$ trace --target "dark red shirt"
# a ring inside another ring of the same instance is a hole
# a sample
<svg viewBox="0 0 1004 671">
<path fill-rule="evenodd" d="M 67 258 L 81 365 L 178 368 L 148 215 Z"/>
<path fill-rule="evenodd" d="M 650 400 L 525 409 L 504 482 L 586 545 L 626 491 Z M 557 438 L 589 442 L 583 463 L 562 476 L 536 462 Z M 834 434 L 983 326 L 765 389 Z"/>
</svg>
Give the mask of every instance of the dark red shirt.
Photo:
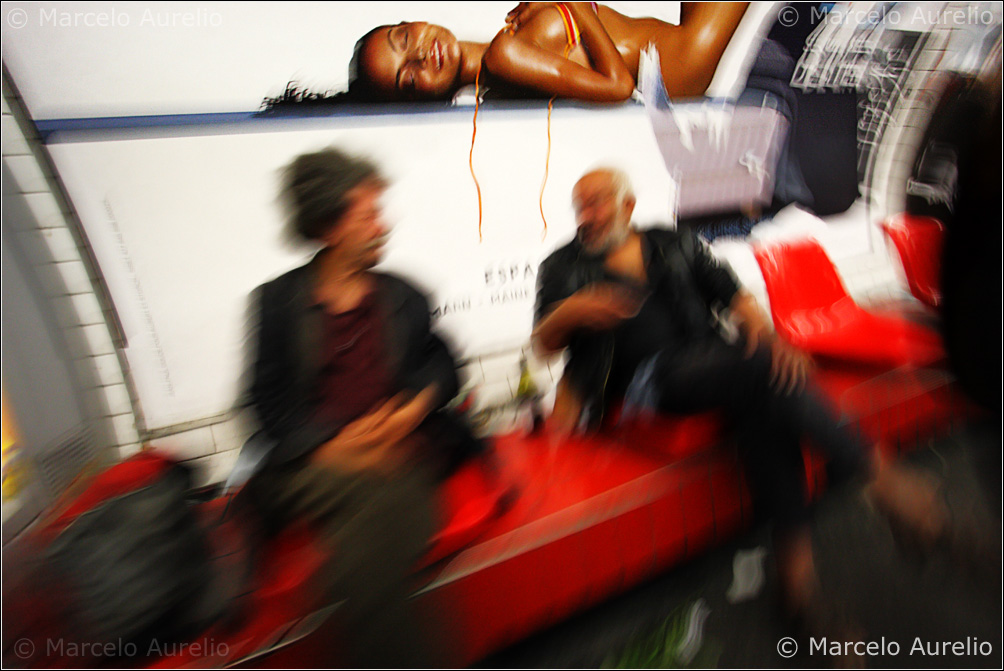
<svg viewBox="0 0 1004 671">
<path fill-rule="evenodd" d="M 383 337 L 383 322 L 375 294 L 370 292 L 356 308 L 339 314 L 324 313 L 324 322 L 321 366 L 317 384 L 318 401 L 317 412 L 320 418 L 348 423 L 369 411 L 394 394 L 391 372 L 388 370 Z"/>
</svg>

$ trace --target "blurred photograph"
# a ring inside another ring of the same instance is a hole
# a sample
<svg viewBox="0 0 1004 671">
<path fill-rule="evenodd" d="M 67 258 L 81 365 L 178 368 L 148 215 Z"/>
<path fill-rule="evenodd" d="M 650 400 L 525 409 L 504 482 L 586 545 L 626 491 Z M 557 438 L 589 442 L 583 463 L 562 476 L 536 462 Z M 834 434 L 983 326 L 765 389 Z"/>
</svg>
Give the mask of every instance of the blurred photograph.
<svg viewBox="0 0 1004 671">
<path fill-rule="evenodd" d="M 10 2 L 2 6 L 2 283 L 2 659 L 4 668 L 1001 668 L 1001 402 L 1002 2 L 617 2 L 599 3 L 435 2 Z"/>
</svg>

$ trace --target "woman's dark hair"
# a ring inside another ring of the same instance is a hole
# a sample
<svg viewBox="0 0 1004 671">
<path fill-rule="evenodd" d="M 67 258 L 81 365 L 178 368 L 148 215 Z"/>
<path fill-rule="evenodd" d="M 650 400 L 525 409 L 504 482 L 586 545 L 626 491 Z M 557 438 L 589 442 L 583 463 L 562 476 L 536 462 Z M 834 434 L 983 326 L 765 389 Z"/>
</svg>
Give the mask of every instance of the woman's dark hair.
<svg viewBox="0 0 1004 671">
<path fill-rule="evenodd" d="M 378 31 L 388 26 L 384 25 L 370 30 L 355 43 L 348 68 L 349 80 L 347 91 L 333 93 L 329 91 L 319 93 L 306 88 L 302 88 L 294 81 L 288 82 L 283 93 L 275 97 L 264 97 L 259 114 L 266 115 L 281 114 L 283 110 L 294 109 L 301 111 L 305 108 L 328 108 L 334 105 L 354 103 L 365 103 L 378 102 L 384 99 L 372 86 L 368 78 L 360 76 L 359 68 L 360 54 L 367 41 Z"/>
<path fill-rule="evenodd" d="M 360 55 L 363 48 L 376 32 L 389 27 L 383 24 L 371 30 L 364 35 L 355 43 L 352 56 L 350 60 L 348 72 L 349 78 L 348 93 L 356 100 L 363 102 L 374 102 L 382 98 L 372 86 L 372 82 L 366 77 L 360 75 Z"/>
<path fill-rule="evenodd" d="M 285 168 L 282 177 L 281 198 L 287 210 L 290 231 L 307 240 L 318 240 L 337 224 L 351 203 L 348 197 L 350 191 L 364 182 L 383 184 L 384 180 L 375 164 L 366 158 L 353 156 L 333 147 L 311 153 L 300 155 Z"/>
</svg>

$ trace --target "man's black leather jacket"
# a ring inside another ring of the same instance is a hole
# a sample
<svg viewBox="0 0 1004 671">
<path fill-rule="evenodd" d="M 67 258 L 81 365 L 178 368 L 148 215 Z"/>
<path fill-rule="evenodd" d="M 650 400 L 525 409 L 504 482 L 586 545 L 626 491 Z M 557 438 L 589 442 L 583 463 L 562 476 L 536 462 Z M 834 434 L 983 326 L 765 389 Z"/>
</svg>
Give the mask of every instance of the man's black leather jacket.
<svg viewBox="0 0 1004 671">
<path fill-rule="evenodd" d="M 688 230 L 649 229 L 642 231 L 646 270 L 652 300 L 664 301 L 679 321 L 679 333 L 688 341 L 716 335 L 716 311 L 728 307 L 739 289 L 738 281 L 730 268 L 717 260 L 704 243 Z M 598 422 L 605 408 L 607 382 L 613 362 L 615 342 L 612 332 L 595 332 L 582 330 L 573 334 L 568 345 L 570 357 L 565 371 L 573 390 L 583 402 L 583 408 L 592 423 Z M 558 303 L 589 284 L 607 279 L 603 256 L 590 256 L 576 239 L 551 254 L 541 265 L 538 273 L 535 322 L 539 321 Z"/>
</svg>

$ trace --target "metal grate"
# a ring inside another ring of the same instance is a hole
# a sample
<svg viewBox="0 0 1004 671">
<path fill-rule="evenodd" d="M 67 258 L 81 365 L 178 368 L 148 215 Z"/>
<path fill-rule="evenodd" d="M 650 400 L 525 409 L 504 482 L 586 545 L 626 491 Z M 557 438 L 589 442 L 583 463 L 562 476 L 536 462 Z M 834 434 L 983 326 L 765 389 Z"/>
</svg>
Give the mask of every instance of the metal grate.
<svg viewBox="0 0 1004 671">
<path fill-rule="evenodd" d="M 93 437 L 90 430 L 85 426 L 68 433 L 56 441 L 55 447 L 41 451 L 38 461 L 38 468 L 43 481 L 53 496 L 60 495 L 84 469 L 96 455 Z"/>
</svg>

